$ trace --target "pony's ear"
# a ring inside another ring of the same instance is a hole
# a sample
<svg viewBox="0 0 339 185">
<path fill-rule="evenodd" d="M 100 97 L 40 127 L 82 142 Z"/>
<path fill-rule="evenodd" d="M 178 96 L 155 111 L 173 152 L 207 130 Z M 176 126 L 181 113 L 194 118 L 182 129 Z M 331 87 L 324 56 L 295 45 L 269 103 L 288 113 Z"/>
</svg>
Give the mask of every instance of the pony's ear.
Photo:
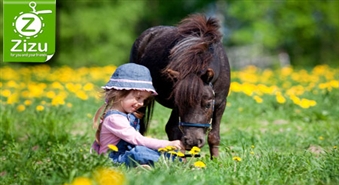
<svg viewBox="0 0 339 185">
<path fill-rule="evenodd" d="M 209 68 L 205 71 L 207 72 L 201 76 L 202 80 L 207 83 L 211 82 L 214 76 L 214 72 L 213 69 Z"/>
<path fill-rule="evenodd" d="M 178 79 L 180 74 L 178 71 L 175 71 L 171 69 L 167 69 L 166 72 L 172 77 L 170 78 Z"/>
</svg>

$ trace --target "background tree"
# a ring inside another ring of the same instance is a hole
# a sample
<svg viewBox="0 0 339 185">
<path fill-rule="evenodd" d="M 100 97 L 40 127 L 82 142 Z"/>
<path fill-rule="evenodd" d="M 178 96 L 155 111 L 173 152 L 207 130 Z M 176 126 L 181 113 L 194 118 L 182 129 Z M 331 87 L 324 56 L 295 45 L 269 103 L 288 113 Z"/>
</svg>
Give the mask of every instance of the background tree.
<svg viewBox="0 0 339 185">
<path fill-rule="evenodd" d="M 334 64 L 338 65 L 339 41 L 338 43 L 339 33 L 339 1 L 335 0 L 315 1 L 241 1 L 233 0 L 227 2 L 223 12 L 225 16 L 225 25 L 230 31 L 227 42 L 229 46 L 258 43 L 261 44 L 271 52 L 276 53 L 283 51 L 289 53 L 292 65 L 300 65 L 300 66 L 320 64 Z"/>
</svg>

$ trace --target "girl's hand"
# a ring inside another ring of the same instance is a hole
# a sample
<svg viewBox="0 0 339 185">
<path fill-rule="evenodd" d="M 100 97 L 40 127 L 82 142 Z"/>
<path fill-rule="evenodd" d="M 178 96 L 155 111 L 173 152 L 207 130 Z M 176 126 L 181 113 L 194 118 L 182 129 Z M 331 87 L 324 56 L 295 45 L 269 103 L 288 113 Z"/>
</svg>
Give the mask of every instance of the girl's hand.
<svg viewBox="0 0 339 185">
<path fill-rule="evenodd" d="M 184 147 L 181 141 L 179 140 L 172 140 L 174 141 L 170 141 L 170 146 L 172 146 L 179 150 L 185 149 L 184 148 Z"/>
</svg>

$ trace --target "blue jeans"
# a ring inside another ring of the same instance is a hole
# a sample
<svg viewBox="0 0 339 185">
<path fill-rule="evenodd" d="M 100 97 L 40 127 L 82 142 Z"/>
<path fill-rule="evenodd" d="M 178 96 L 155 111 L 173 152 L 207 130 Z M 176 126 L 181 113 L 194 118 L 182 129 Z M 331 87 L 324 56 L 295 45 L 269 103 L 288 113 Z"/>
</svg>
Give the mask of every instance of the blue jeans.
<svg viewBox="0 0 339 185">
<path fill-rule="evenodd" d="M 125 164 L 126 166 L 133 167 L 137 166 L 139 164 L 146 164 L 152 166 L 154 166 L 154 162 L 157 162 L 160 156 L 159 152 L 143 146 L 136 146 L 128 150 L 115 152 L 113 151 L 109 153 L 109 157 L 111 158 L 114 163 Z"/>
</svg>

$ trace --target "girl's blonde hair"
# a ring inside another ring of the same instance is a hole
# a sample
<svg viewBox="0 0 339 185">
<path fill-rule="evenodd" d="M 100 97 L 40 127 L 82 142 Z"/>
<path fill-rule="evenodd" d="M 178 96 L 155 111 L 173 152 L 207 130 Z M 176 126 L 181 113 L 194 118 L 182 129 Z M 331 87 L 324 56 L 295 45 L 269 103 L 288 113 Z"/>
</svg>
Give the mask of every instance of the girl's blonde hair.
<svg viewBox="0 0 339 185">
<path fill-rule="evenodd" d="M 120 100 L 128 95 L 132 90 L 121 90 L 109 89 L 104 91 L 105 101 L 105 102 L 96 112 L 93 118 L 93 128 L 97 128 L 96 135 L 95 135 L 97 143 L 100 144 L 100 135 L 102 124 L 103 121 L 106 113 L 113 105 L 119 102 L 120 102 Z M 98 125 L 99 117 L 100 118 L 99 127 Z"/>
</svg>

